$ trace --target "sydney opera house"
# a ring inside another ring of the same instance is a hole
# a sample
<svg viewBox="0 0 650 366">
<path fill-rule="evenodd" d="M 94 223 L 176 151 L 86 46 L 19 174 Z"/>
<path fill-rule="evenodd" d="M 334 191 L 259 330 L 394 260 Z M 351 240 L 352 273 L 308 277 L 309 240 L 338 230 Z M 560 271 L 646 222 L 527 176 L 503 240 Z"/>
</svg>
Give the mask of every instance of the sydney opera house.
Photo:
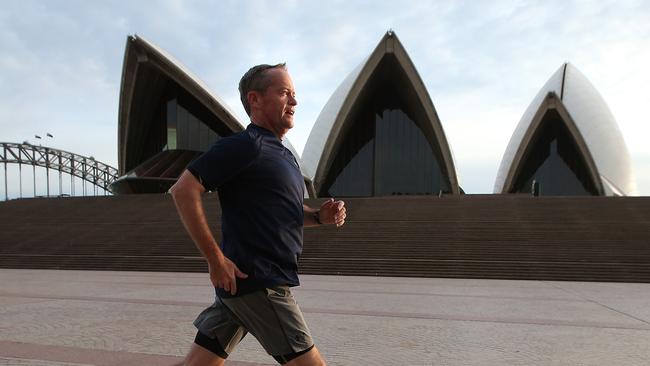
<svg viewBox="0 0 650 366">
<path fill-rule="evenodd" d="M 146 193 L 165 192 L 176 180 L 189 163 L 218 139 L 243 130 L 244 125 L 221 99 L 210 91 L 201 81 L 162 49 L 139 37 L 134 36 L 127 39 L 120 95 L 118 131 L 118 163 L 121 177 L 111 185 L 112 193 Z M 311 188 L 310 175 L 303 171 L 307 186 Z M 284 141 L 287 147 L 298 157 L 290 142 Z"/>
<path fill-rule="evenodd" d="M 525 112 L 512 136 L 501 163 L 495 185 L 495 193 L 531 192 L 533 182 L 538 182 L 542 188 L 542 193 L 549 195 L 577 195 L 624 196 L 637 194 L 635 180 L 628 151 L 614 118 L 603 99 L 582 73 L 569 63 L 564 63 L 551 77 L 535 97 Z"/>
<path fill-rule="evenodd" d="M 396 35 L 389 30 L 369 56 L 347 75 L 324 106 L 312 130 L 301 157 L 296 153 L 288 140 L 284 141 L 300 162 L 309 197 L 367 197 L 401 195 L 457 195 L 463 192 L 457 177 L 453 157 L 442 124 L 427 90 L 414 65 Z M 586 78 L 572 65 L 566 62 L 553 74 L 525 111 L 505 150 L 494 187 L 494 193 L 531 193 L 556 196 L 561 195 L 626 196 L 636 194 L 635 182 L 628 151 L 615 121 L 604 100 Z M 242 130 L 245 125 L 218 96 L 213 93 L 195 76 L 165 51 L 139 36 L 131 36 L 127 39 L 121 85 L 119 112 L 119 177 L 110 188 L 115 194 L 165 192 L 190 161 L 220 138 Z"/>
<path fill-rule="evenodd" d="M 452 150 L 431 97 L 405 49 L 391 30 L 383 36 L 373 51 L 345 76 L 318 116 L 300 157 L 288 140 L 282 142 L 296 155 L 304 178 L 306 202 L 316 208 L 325 197 L 345 197 L 348 214 L 345 226 L 339 229 L 326 226 L 304 230 L 304 249 L 298 266 L 301 273 L 359 275 L 650 282 L 650 233 L 647 229 L 650 206 L 649 197 L 638 197 L 628 151 L 613 116 L 602 97 L 580 71 L 569 63 L 561 65 L 542 87 L 523 114 L 507 146 L 494 148 L 505 150 L 494 184 L 494 195 L 464 192 L 457 176 Z M 246 124 L 215 93 L 165 51 L 139 36 L 128 36 L 122 70 L 118 124 L 119 177 L 110 186 L 115 196 L 93 198 L 16 200 L 4 203 L 0 218 L 13 229 L 0 233 L 0 242 L 11 243 L 0 248 L 0 267 L 176 271 L 206 271 L 205 263 L 182 227 L 167 191 L 189 163 L 217 140 L 243 130 Z M 219 233 L 218 200 L 210 192 L 203 199 L 214 233 Z M 43 222 L 37 230 L 25 223 Z"/>
</svg>

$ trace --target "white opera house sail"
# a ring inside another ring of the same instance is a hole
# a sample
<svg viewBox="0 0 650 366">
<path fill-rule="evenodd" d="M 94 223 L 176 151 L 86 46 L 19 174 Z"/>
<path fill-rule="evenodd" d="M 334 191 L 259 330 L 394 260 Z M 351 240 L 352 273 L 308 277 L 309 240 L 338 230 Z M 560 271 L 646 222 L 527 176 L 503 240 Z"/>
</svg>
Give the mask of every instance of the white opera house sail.
<svg viewBox="0 0 650 366">
<path fill-rule="evenodd" d="M 242 122 L 232 110 L 198 78 L 179 62 L 159 47 L 139 36 L 127 36 L 122 75 L 118 122 L 118 153 L 119 177 L 110 187 L 111 191 L 117 194 L 140 193 L 165 193 L 177 179 L 189 163 L 221 138 L 243 130 L 248 121 Z M 306 185 L 306 192 L 313 192 L 309 176 L 290 142 L 285 138 L 282 143 L 291 150 L 299 161 Z"/>
<path fill-rule="evenodd" d="M 438 116 L 427 91 L 411 60 L 395 34 L 389 30 L 366 60 L 348 75 L 331 97 L 321 112 L 306 143 L 302 158 L 308 169 L 314 173 L 313 182 L 318 197 L 362 197 L 396 195 L 425 195 L 445 193 L 456 194 L 460 191 L 451 152 Z"/>
<path fill-rule="evenodd" d="M 569 63 L 564 63 L 551 77 L 535 97 L 523 115 L 510 140 L 500 165 L 494 189 L 494 193 L 532 193 L 543 195 L 576 196 L 580 195 L 617 196 L 635 195 L 637 191 L 629 153 L 615 119 L 600 94 L 580 71 Z"/>
</svg>

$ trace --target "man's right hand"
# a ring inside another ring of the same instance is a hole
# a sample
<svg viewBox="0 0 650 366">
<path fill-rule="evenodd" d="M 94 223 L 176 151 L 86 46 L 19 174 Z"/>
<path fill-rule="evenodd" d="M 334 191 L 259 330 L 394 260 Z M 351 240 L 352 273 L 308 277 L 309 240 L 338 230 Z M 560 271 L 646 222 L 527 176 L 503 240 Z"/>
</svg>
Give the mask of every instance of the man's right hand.
<svg viewBox="0 0 650 366">
<path fill-rule="evenodd" d="M 230 292 L 232 296 L 235 295 L 237 290 L 237 278 L 245 279 L 249 276 L 238 269 L 239 268 L 230 260 L 224 256 L 216 260 L 216 263 L 208 263 L 211 282 L 215 288 L 223 288 L 226 292 Z"/>
<path fill-rule="evenodd" d="M 211 232 L 206 219 L 201 200 L 201 195 L 205 190 L 201 182 L 189 171 L 185 170 L 176 183 L 170 188 L 169 192 L 172 196 L 177 207 L 179 214 L 184 225 L 197 247 L 208 262 L 211 282 L 215 288 L 222 288 L 233 295 L 237 292 L 236 278 L 247 278 L 248 276 L 239 270 L 235 264 L 223 255 L 218 246 Z"/>
</svg>

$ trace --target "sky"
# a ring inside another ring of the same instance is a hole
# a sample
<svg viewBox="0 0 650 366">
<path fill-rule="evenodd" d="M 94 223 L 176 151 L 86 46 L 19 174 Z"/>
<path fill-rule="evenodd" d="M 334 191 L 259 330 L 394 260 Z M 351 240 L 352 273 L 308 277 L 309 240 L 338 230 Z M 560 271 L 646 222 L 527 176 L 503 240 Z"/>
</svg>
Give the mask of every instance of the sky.
<svg viewBox="0 0 650 366">
<path fill-rule="evenodd" d="M 650 1 L 640 0 L 592 1 L 376 1 L 182 1 L 178 0 L 142 1 L 4 0 L 0 12 L 0 141 L 37 143 L 88 156 L 117 167 L 117 116 L 123 57 L 127 35 L 138 34 L 167 51 L 194 73 L 244 121 L 246 115 L 240 103 L 236 84 L 245 71 L 254 64 L 287 62 L 297 91 L 296 125 L 287 136 L 300 153 L 323 106 L 343 79 L 370 54 L 387 30 L 392 29 L 403 44 L 427 88 L 450 145 L 461 185 L 467 193 L 492 193 L 499 164 L 514 129 L 533 97 L 562 63 L 568 61 L 578 68 L 603 96 L 618 123 L 630 153 L 640 195 L 650 196 L 650 116 L 646 112 L 650 97 Z M 37 140 L 33 136 L 48 133 L 55 137 Z"/>
</svg>

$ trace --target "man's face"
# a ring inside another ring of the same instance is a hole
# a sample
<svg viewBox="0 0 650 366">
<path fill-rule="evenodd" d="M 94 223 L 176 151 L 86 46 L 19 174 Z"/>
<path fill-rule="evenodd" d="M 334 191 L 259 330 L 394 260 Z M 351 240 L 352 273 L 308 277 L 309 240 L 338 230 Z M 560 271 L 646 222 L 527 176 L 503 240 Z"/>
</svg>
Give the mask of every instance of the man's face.
<svg viewBox="0 0 650 366">
<path fill-rule="evenodd" d="M 297 102 L 295 98 L 295 90 L 291 78 L 286 70 L 279 68 L 267 70 L 267 76 L 269 79 L 269 87 L 264 91 L 259 93 L 258 97 L 259 105 L 258 103 L 259 116 L 262 122 L 266 124 L 275 132 L 281 136 L 294 126 L 294 115 Z"/>
</svg>

